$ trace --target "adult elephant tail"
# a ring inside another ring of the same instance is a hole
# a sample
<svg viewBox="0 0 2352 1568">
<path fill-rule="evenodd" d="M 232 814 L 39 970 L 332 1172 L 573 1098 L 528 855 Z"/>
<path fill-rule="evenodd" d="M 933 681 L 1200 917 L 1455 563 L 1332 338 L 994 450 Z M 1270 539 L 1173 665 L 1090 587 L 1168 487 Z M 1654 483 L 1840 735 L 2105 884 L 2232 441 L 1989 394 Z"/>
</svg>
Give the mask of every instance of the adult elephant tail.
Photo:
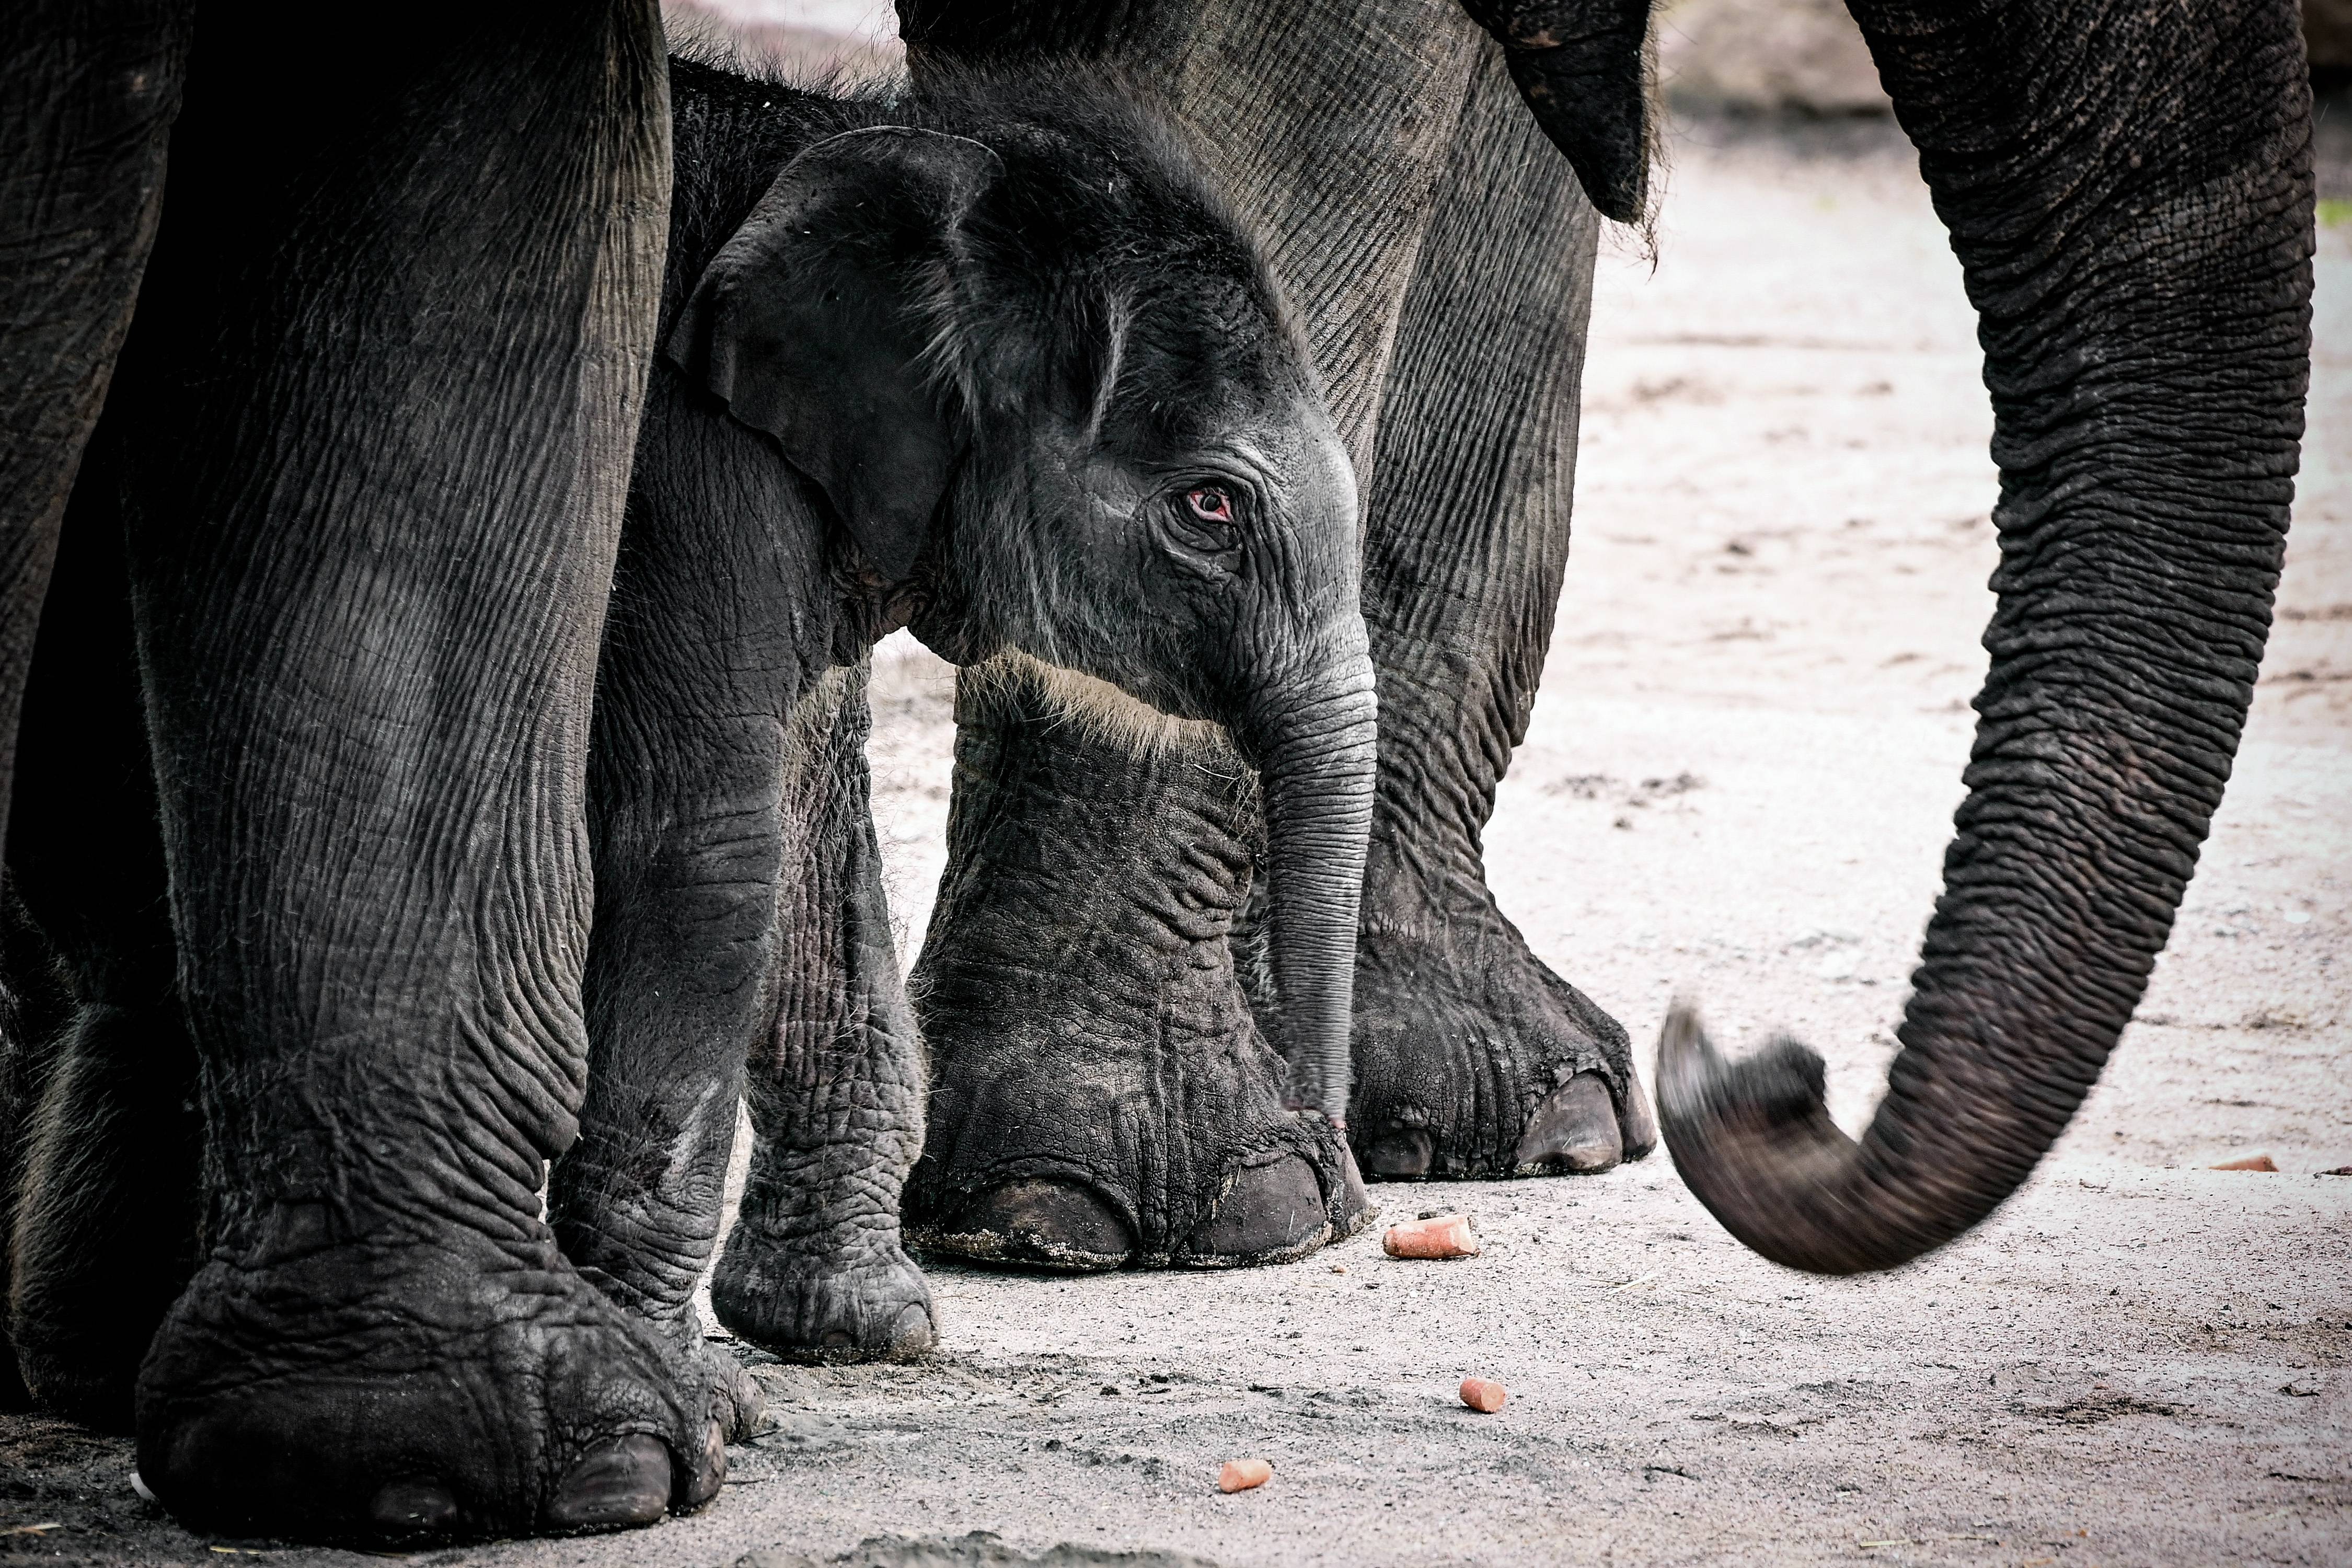
<svg viewBox="0 0 2352 1568">
<path fill-rule="evenodd" d="M 2223 792 L 2252 693 L 2284 550 L 2308 374 L 2313 200 L 2307 79 L 2293 0 L 2221 0 L 2183 8 L 2021 0 L 1851 0 L 1966 271 L 1995 409 L 2000 561 L 1968 787 L 1884 1100 L 1857 1143 L 1822 1109 L 1821 1058 L 1790 1040 L 1727 1066 L 1684 1006 L 1668 1019 L 1657 1068 L 1663 1132 L 1686 1184 L 1730 1230 L 1759 1253 L 1794 1268 L 1835 1274 L 1895 1267 L 1964 1233 L 2016 1190 L 2068 1123 L 2139 1001 Z"/>
</svg>

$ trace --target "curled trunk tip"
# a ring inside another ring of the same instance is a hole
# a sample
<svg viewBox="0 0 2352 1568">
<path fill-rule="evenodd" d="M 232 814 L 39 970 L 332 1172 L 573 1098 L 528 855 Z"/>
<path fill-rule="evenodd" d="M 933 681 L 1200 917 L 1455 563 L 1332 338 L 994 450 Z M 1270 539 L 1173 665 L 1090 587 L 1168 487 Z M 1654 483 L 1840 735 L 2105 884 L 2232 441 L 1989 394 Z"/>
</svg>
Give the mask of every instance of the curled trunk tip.
<svg viewBox="0 0 2352 1568">
<path fill-rule="evenodd" d="M 1925 1247 L 1891 1253 L 1878 1244 L 1876 1216 L 1859 1212 L 1849 1196 L 1859 1173 L 1860 1149 L 1831 1119 L 1825 1104 L 1825 1067 L 1820 1055 L 1792 1038 L 1780 1036 L 1753 1056 L 1727 1060 L 1708 1037 L 1690 1000 L 1676 999 L 1662 1030 L 1656 1069 L 1656 1096 L 1663 1138 L 1686 1186 L 1735 1237 L 1762 1256 L 1789 1267 L 1818 1273 L 1843 1274 L 1896 1266 Z"/>
</svg>

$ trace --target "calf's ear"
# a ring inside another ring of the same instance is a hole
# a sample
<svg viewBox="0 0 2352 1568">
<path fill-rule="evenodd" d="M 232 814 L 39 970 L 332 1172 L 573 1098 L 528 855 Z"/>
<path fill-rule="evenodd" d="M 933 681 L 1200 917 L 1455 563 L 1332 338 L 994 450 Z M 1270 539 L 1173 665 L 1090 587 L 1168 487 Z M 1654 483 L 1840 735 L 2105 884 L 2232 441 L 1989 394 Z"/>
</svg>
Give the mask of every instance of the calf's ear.
<svg viewBox="0 0 2352 1568">
<path fill-rule="evenodd" d="M 844 132 L 809 147 L 787 165 L 704 272 L 668 340 L 667 353 L 688 375 L 725 402 L 733 418 L 776 437 L 788 461 L 819 486 L 868 561 L 888 579 L 907 577 L 921 550 L 957 458 L 956 439 L 923 359 L 940 306 L 955 309 L 961 226 L 977 197 L 1003 171 L 995 153 L 971 140 L 899 126 Z"/>
<path fill-rule="evenodd" d="M 1462 0 L 1466 13 L 1502 45 L 1509 72 L 1540 126 L 1567 157 L 1592 204 L 1603 216 L 1619 222 L 1635 222 L 1644 212 L 1653 132 L 1647 47 L 1653 0 Z"/>
</svg>

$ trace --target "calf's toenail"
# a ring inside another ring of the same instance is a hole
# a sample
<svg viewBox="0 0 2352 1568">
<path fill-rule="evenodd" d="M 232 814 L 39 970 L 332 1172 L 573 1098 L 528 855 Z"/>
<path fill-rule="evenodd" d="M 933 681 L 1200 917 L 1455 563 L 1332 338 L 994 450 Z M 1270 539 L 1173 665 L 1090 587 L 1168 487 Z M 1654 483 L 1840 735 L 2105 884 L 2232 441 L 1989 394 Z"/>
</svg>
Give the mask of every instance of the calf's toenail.
<svg viewBox="0 0 2352 1568">
<path fill-rule="evenodd" d="M 671 1466 L 667 1449 L 657 1437 L 635 1433 L 597 1447 L 575 1463 L 560 1482 L 546 1510 L 547 1527 L 557 1531 L 610 1529 L 654 1522 L 666 1513 L 672 1491 Z M 723 1442 L 719 1473 L 723 1479 Z"/>
<path fill-rule="evenodd" d="M 420 1478 L 404 1478 L 385 1483 L 377 1492 L 371 1508 L 371 1521 L 379 1531 L 395 1534 L 446 1533 L 458 1523 L 458 1511 L 453 1496 L 436 1482 Z"/>
</svg>

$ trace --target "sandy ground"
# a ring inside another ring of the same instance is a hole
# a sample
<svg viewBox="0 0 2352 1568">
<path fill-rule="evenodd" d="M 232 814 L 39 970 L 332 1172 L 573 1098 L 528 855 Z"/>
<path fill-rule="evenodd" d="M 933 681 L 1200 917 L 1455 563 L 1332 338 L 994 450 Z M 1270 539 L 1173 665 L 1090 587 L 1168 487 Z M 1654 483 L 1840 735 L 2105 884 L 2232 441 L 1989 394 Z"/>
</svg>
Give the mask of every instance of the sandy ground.
<svg viewBox="0 0 2352 1568">
<path fill-rule="evenodd" d="M 946 1348 L 926 1365 L 826 1371 L 763 1364 L 777 1426 L 733 1453 L 730 1488 L 704 1514 L 635 1535 L 426 1552 L 420 1563 L 777 1565 L 813 1557 L 867 1562 L 1103 1561 L 1145 1550 L 1223 1563 L 1929 1563 L 2035 1565 L 2352 1563 L 2352 1180 L 2314 1173 L 2352 1160 L 2352 216 L 2323 232 L 2316 379 L 2284 608 L 2238 770 L 2171 949 L 2104 1083 L 2038 1179 L 1976 1235 L 1893 1276 L 1831 1282 L 1773 1269 L 1727 1238 L 1657 1158 L 1592 1179 L 1378 1188 L 1392 1217 L 1458 1206 L 1475 1213 L 1487 1252 L 1457 1264 L 1389 1262 L 1373 1234 L 1292 1266 L 1228 1274 L 1048 1279 L 937 1270 Z M 1869 127 L 1764 133 L 1685 125 L 1658 265 L 1617 253 L 1602 266 L 1588 389 L 1577 542 L 1542 698 L 1488 837 L 1496 889 L 1538 950 L 1648 1040 L 1675 991 L 1695 994 L 1728 1042 L 1790 1026 L 1829 1056 L 1834 1110 L 1857 1125 L 1876 1094 L 1960 784 L 1991 563 L 1990 416 L 1958 272 L 1900 142 Z M 19 1419 L 0 1425 L 0 1554 L 97 1563 L 223 1560 L 131 1498 L 127 1446 Z M 917 648 L 892 646 L 877 681 L 878 806 L 901 920 L 919 933 L 939 865 L 950 734 L 942 672 Z M 1213 1487 L 1220 1460 L 1269 1457 L 1273 1483 L 1230 1498 Z M 1482 1417 L 1453 1398 L 1465 1373 L 1503 1379 L 1510 1405 Z M 245 1546 L 289 1563 L 357 1563 L 357 1553 Z M 2213 1173 L 2213 1162 L 2268 1152 L 2281 1174 Z"/>
</svg>

